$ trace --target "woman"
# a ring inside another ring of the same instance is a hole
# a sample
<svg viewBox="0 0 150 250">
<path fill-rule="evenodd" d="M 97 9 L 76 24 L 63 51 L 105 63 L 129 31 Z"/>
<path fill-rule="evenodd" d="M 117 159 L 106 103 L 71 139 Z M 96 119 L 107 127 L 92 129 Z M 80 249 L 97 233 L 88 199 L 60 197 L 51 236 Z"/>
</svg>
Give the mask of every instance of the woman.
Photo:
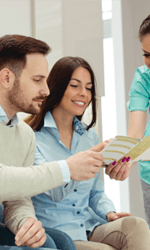
<svg viewBox="0 0 150 250">
<path fill-rule="evenodd" d="M 128 250 L 139 249 L 148 250 L 150 242 L 149 232 L 147 223 L 143 220 L 139 218 L 135 218 L 126 213 L 115 213 L 115 209 L 112 201 L 108 199 L 104 192 L 103 184 L 101 180 L 100 173 L 96 173 L 92 179 L 82 182 L 72 181 L 50 191 L 37 196 L 33 197 L 33 201 L 38 219 L 41 220 L 44 227 L 49 227 L 58 229 L 63 231 L 70 235 L 74 241 L 77 249 L 94 249 L 113 250 L 117 249 Z M 99 143 L 98 137 L 92 127 L 96 121 L 96 104 L 95 79 L 93 71 L 88 63 L 83 59 L 76 57 L 66 57 L 59 60 L 53 67 L 48 78 L 48 83 L 51 94 L 46 100 L 39 115 L 30 117 L 30 125 L 36 132 L 37 148 L 35 158 L 35 165 L 47 161 L 60 160 L 65 159 L 69 156 L 77 152 L 89 149 Z M 89 104 L 91 104 L 92 110 L 92 118 L 91 123 L 87 126 L 81 122 L 82 117 Z"/>
<path fill-rule="evenodd" d="M 128 108 L 130 112 L 129 126 L 128 131 L 128 136 L 137 138 L 141 139 L 145 136 L 150 135 L 150 121 L 146 128 L 146 119 L 147 110 L 149 106 L 150 92 L 150 15 L 141 23 L 139 30 L 139 37 L 142 47 L 143 54 L 144 58 L 144 65 L 140 67 L 136 70 L 129 95 L 130 95 L 130 99 L 128 103 Z M 145 211 L 146 219 L 150 227 L 150 169 L 150 161 L 144 161 L 139 163 L 139 173 L 141 180 L 144 202 Z M 107 169 L 107 174 L 111 175 L 112 178 L 120 179 L 123 177 L 122 174 L 118 177 L 118 171 L 124 172 L 125 165 L 120 164 L 114 168 Z M 133 164 L 128 166 L 127 170 L 127 174 L 124 174 L 126 178 L 129 174 Z M 113 171 L 113 170 L 115 170 L 115 175 Z"/>
</svg>

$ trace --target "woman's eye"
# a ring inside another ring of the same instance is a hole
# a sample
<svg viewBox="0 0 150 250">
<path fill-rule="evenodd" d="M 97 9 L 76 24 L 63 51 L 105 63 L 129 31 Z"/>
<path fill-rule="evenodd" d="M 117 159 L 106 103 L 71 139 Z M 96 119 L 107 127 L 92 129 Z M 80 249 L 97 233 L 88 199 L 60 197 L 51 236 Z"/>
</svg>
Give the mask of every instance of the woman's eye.
<svg viewBox="0 0 150 250">
<path fill-rule="evenodd" d="M 150 54 L 143 54 L 143 56 L 147 58 L 150 57 Z"/>
<path fill-rule="evenodd" d="M 87 90 L 92 91 L 92 88 L 86 88 Z"/>
<path fill-rule="evenodd" d="M 76 85 L 69 85 L 72 87 L 79 87 Z"/>
</svg>

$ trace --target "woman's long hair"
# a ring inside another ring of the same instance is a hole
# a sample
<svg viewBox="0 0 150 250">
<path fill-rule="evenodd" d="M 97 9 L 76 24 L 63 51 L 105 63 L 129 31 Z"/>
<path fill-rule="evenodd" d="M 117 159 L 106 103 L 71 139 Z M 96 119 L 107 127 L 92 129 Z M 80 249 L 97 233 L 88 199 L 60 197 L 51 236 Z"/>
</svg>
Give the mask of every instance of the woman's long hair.
<svg viewBox="0 0 150 250">
<path fill-rule="evenodd" d="M 92 87 L 91 91 L 92 95 L 91 101 L 92 105 L 92 118 L 91 123 L 87 126 L 87 130 L 91 127 L 96 123 L 96 103 L 95 82 L 95 78 L 94 73 L 92 69 L 88 63 L 83 59 L 79 57 L 64 57 L 62 58 L 56 62 L 51 70 L 47 80 L 48 86 L 50 90 L 50 94 L 45 100 L 43 103 L 40 113 L 36 115 L 32 115 L 28 117 L 25 121 L 27 123 L 31 126 L 33 130 L 35 130 L 39 131 L 43 126 L 44 122 L 44 118 L 46 114 L 48 111 L 52 112 L 59 104 L 66 90 L 72 75 L 75 69 L 79 67 L 82 67 L 88 70 L 91 76 L 92 83 Z M 81 116 L 77 116 L 77 117 L 80 121 L 82 119 L 83 113 Z"/>
</svg>

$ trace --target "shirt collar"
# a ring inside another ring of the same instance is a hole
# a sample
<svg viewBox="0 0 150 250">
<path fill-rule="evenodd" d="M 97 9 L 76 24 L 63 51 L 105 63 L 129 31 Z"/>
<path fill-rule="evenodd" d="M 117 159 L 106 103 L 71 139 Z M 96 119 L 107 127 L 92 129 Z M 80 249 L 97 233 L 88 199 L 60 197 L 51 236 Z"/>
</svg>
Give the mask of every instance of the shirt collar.
<svg viewBox="0 0 150 250">
<path fill-rule="evenodd" d="M 80 135 L 81 135 L 85 132 L 86 126 L 87 125 L 85 125 L 80 121 L 76 118 L 78 117 L 74 117 L 73 124 L 74 130 Z M 44 127 L 55 128 L 57 129 L 57 127 L 52 115 L 50 111 L 48 112 L 47 112 L 45 117 L 44 120 Z"/>
<path fill-rule="evenodd" d="M 84 134 L 84 133 L 86 129 L 86 125 L 82 123 L 82 122 L 77 119 L 77 117 L 74 117 L 73 126 L 75 131 L 80 135 Z"/>
<path fill-rule="evenodd" d="M 150 69 L 146 66 L 148 65 L 144 64 L 144 71 L 149 74 L 150 74 Z"/>
<path fill-rule="evenodd" d="M 18 118 L 16 114 L 13 116 L 12 116 L 10 120 L 8 118 L 5 112 L 1 106 L 0 107 L 0 123 L 4 125 L 7 125 L 8 121 L 10 124 L 9 126 L 13 126 L 17 124 L 18 124 Z"/>
<path fill-rule="evenodd" d="M 46 113 L 44 120 L 44 127 L 55 128 L 57 129 L 57 127 L 52 115 L 50 111 Z"/>
</svg>

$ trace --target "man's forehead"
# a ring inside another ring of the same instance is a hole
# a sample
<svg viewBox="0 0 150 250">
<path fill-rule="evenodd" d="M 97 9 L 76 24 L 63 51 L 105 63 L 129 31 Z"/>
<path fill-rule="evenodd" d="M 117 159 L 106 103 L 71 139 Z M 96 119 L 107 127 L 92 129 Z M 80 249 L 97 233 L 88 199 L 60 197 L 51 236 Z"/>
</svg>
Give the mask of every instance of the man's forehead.
<svg viewBox="0 0 150 250">
<path fill-rule="evenodd" d="M 36 61 L 47 62 L 46 56 L 40 53 L 33 53 L 31 54 L 27 54 L 26 57 L 26 61 L 27 63 L 32 62 L 30 63 L 34 62 L 33 63 Z"/>
<path fill-rule="evenodd" d="M 30 72 L 32 72 L 32 75 L 38 75 L 45 76 L 47 77 L 49 72 L 48 67 L 48 62 L 46 58 L 43 54 L 37 53 L 33 53 L 35 54 L 28 54 L 26 57 L 26 64 L 24 69 Z"/>
</svg>

